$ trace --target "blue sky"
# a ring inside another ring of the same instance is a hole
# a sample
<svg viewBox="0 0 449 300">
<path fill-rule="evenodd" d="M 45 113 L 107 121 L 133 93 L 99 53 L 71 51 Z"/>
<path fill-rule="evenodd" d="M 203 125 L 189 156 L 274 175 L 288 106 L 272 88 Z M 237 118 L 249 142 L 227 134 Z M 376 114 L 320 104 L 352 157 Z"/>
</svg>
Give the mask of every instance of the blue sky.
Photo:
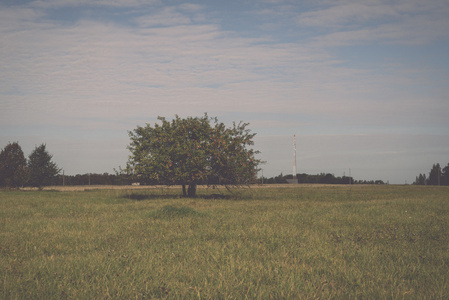
<svg viewBox="0 0 449 300">
<path fill-rule="evenodd" d="M 129 139 L 127 133 L 138 125 L 155 122 L 158 116 L 201 116 L 205 112 L 228 124 L 240 120 L 251 123 L 250 128 L 257 134 L 255 148 L 261 151 L 260 158 L 268 162 L 263 167 L 265 177 L 292 173 L 292 135 L 297 135 L 297 171 L 312 174 L 327 172 L 340 176 L 349 172 L 357 179 L 380 179 L 394 183 L 412 182 L 419 173 L 428 173 L 433 163 L 445 165 L 449 162 L 449 53 L 449 3 L 445 0 L 362 0 L 358 1 L 340 0 L 297 1 L 289 0 L 218 1 L 100 0 L 50 0 L 22 1 L 0 0 L 0 147 L 17 140 L 27 156 L 38 144 L 45 143 L 55 162 L 68 174 L 113 172 L 113 168 L 126 165 Z"/>
</svg>

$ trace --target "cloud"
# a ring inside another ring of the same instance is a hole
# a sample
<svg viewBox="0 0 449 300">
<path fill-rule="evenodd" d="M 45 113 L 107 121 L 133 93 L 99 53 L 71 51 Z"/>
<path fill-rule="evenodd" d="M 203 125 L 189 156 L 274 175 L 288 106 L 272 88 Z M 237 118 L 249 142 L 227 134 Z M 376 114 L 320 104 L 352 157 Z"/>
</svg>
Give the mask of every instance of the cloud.
<svg viewBox="0 0 449 300">
<path fill-rule="evenodd" d="M 137 7 L 145 5 L 159 5 L 163 3 L 159 0 L 38 0 L 30 2 L 31 6 L 39 8 L 45 8 L 45 9 L 61 7 L 83 7 L 88 6 L 92 7 L 95 6 L 118 7 Z"/>
<path fill-rule="evenodd" d="M 347 46 L 365 44 L 373 44 L 377 43 L 390 44 L 415 45 L 425 45 L 429 43 L 448 36 L 448 32 L 443 29 L 449 26 L 449 21 L 446 19 L 433 19 L 426 17 L 418 17 L 411 19 L 403 20 L 402 23 L 394 24 L 383 24 L 371 27 L 359 29 L 338 31 L 313 38 L 312 44 L 316 47 L 326 47 Z"/>
<path fill-rule="evenodd" d="M 172 114 L 174 107 L 191 114 L 206 111 L 247 111 L 300 113 L 332 117 L 337 113 L 340 118 L 352 115 L 354 111 L 364 119 L 376 123 L 383 111 L 404 110 L 404 106 L 399 108 L 398 103 L 385 103 L 381 105 L 375 102 L 359 101 L 375 94 L 376 90 L 388 86 L 398 79 L 385 77 L 384 73 L 375 77 L 368 72 L 339 66 L 339 62 L 321 51 L 312 51 L 304 46 L 288 43 L 263 43 L 263 39 L 243 38 L 222 30 L 215 24 L 188 24 L 158 28 L 130 28 L 113 24 L 94 21 L 80 21 L 74 26 L 63 27 L 56 25 L 36 30 L 31 27 L 24 31 L 4 35 L 5 47 L 0 48 L 7 72 L 0 76 L 0 83 L 4 88 L 9 87 L 9 95 L 4 96 L 4 103 L 8 104 L 3 111 L 12 118 L 17 116 L 10 111 L 23 111 L 17 108 L 25 106 L 29 111 L 42 112 L 43 118 L 33 117 L 41 121 L 49 120 L 49 115 L 61 115 L 68 110 L 74 116 L 117 116 L 129 117 L 147 111 L 157 114 Z"/>
<path fill-rule="evenodd" d="M 381 3 L 364 3 L 360 1 L 352 3 L 335 1 L 333 5 L 327 8 L 303 13 L 298 17 L 298 23 L 301 25 L 323 27 L 334 30 L 342 29 L 347 27 L 351 28 L 357 24 L 365 24 L 372 21 L 384 18 L 398 17 L 399 15 L 393 8 L 391 5 L 385 5 Z"/>
<path fill-rule="evenodd" d="M 178 7 L 181 10 L 188 12 L 198 12 L 203 10 L 203 6 L 198 4 L 189 3 L 185 3 L 178 5 Z"/>
<path fill-rule="evenodd" d="M 179 13 L 175 7 L 166 7 L 154 14 L 144 15 L 139 17 L 134 20 L 140 27 L 168 26 L 174 26 L 178 25 L 191 24 L 191 19 L 180 12 Z"/>
<path fill-rule="evenodd" d="M 322 58 L 294 45 L 282 45 L 260 44 L 261 39 L 248 38 L 244 39 L 222 31 L 214 24 L 197 25 L 189 24 L 159 28 L 129 28 L 108 23 L 82 20 L 75 25 L 69 26 L 49 24 L 44 28 L 35 29 L 31 26 L 25 30 L 4 35 L 5 46 L 1 48 L 4 65 L 8 71 L 1 78 L 1 85 L 10 88 L 10 94 L 16 89 L 21 95 L 9 95 L 8 105 L 26 105 L 32 110 L 58 113 L 70 108 L 72 114 L 96 114 L 100 116 L 110 114 L 132 115 L 143 108 L 156 106 L 163 112 L 177 106 L 190 108 L 184 102 L 195 101 L 200 107 L 230 110 L 234 109 L 253 110 L 257 102 L 260 109 L 271 110 L 274 104 L 266 102 L 284 93 L 283 89 L 291 82 L 296 70 L 290 68 L 298 63 L 305 65 Z M 283 100 L 279 97 L 277 106 L 281 109 Z M 28 100 L 24 95 L 33 95 L 33 101 Z M 162 17 L 167 11 L 160 11 Z M 91 108 L 88 112 L 85 107 Z"/>
<path fill-rule="evenodd" d="M 446 29 L 449 25 L 448 15 L 449 7 L 446 2 L 438 0 L 425 1 L 400 1 L 396 3 L 381 1 L 360 1 L 356 2 L 336 1 L 326 7 L 302 13 L 297 20 L 299 25 L 324 28 L 326 33 L 313 39 L 320 42 L 319 46 L 345 46 L 363 43 L 374 43 L 379 42 L 401 44 L 425 44 L 449 35 Z"/>
</svg>

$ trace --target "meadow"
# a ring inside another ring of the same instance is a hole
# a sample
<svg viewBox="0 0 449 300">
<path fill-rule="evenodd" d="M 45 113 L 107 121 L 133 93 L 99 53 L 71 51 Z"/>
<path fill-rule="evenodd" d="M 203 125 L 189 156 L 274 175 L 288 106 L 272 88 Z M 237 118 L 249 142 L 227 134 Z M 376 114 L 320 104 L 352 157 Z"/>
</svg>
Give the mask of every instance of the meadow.
<svg viewBox="0 0 449 300">
<path fill-rule="evenodd" d="M 432 186 L 361 186 L 286 185 L 282 186 L 257 186 L 231 192 L 199 188 L 197 198 L 182 198 L 180 189 L 167 188 L 77 189 L 30 191 L 0 191 L 0 299 L 276 299 L 449 299 L 449 188 Z"/>
</svg>

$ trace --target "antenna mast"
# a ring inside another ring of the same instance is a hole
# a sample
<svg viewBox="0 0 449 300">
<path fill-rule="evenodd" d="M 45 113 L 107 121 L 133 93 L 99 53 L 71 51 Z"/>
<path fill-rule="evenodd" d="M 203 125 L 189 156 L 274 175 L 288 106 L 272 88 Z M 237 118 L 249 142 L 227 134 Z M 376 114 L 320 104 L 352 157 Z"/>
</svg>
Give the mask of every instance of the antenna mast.
<svg viewBox="0 0 449 300">
<path fill-rule="evenodd" d="M 297 183 L 297 177 L 296 160 L 296 135 L 294 135 L 293 140 L 293 151 L 294 149 L 293 154 L 294 158 L 293 169 L 293 178 Z"/>
</svg>

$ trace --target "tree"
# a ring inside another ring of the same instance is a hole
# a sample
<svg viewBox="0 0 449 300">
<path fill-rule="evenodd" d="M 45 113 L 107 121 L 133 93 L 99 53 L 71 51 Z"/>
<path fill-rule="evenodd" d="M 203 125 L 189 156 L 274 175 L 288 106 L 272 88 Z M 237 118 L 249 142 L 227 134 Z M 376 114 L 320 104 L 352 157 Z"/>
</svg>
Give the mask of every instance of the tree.
<svg viewBox="0 0 449 300">
<path fill-rule="evenodd" d="M 428 185 L 440 185 L 441 183 L 441 169 L 439 163 L 435 164 L 434 164 L 429 174 L 428 180 L 427 181 Z"/>
<path fill-rule="evenodd" d="M 441 179 L 441 184 L 444 185 L 449 185 L 449 164 L 448 162 L 447 166 L 444 167 L 442 172 Z"/>
<path fill-rule="evenodd" d="M 256 181 L 257 167 L 262 162 L 254 157 L 258 152 L 250 148 L 253 144 L 254 135 L 246 128 L 249 124 L 240 122 L 239 124 L 233 123 L 233 127 L 227 128 L 223 123 L 219 123 L 217 118 L 209 118 L 206 113 L 203 117 L 190 117 L 182 119 L 177 116 L 170 122 L 162 117 L 157 117 L 161 124 L 156 123 L 152 127 L 149 123 L 144 127 L 139 126 L 133 131 L 129 132 L 131 142 L 128 148 L 131 152 L 126 171 L 134 175 L 136 179 L 144 183 L 159 183 L 167 185 L 173 185 L 178 184 L 182 185 L 183 195 L 191 197 L 196 196 L 196 188 L 198 184 L 218 185 L 235 185 L 248 184 Z"/>
<path fill-rule="evenodd" d="M 58 175 L 60 171 L 55 163 L 51 161 L 52 157 L 46 150 L 46 144 L 42 144 L 36 147 L 30 155 L 29 158 L 29 164 L 28 164 L 30 175 L 30 185 L 41 188 L 45 185 L 49 185 L 54 177 Z"/>
<path fill-rule="evenodd" d="M 10 143 L 1 151 L 0 156 L 0 186 L 17 187 L 23 186 L 26 183 L 28 171 L 27 172 L 26 160 L 23 152 L 18 142 L 13 142 L 15 143 Z"/>
<path fill-rule="evenodd" d="M 417 176 L 414 183 L 412 184 L 417 185 L 425 185 L 427 180 L 425 174 L 419 174 L 419 176 Z"/>
</svg>

